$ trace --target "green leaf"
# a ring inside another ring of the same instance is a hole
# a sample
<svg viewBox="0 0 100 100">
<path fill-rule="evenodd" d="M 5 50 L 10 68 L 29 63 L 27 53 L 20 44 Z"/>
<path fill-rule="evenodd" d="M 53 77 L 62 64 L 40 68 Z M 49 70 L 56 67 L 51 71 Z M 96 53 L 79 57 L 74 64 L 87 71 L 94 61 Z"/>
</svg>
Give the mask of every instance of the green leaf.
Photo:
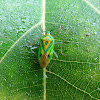
<svg viewBox="0 0 100 100">
<path fill-rule="evenodd" d="M 0 3 L 0 34 L 0 100 L 40 100 L 44 100 L 45 96 L 47 100 L 100 100 L 100 25 L 99 27 L 100 19 L 100 13 L 99 0 L 94 1 L 94 0 L 89 1 L 83 0 L 84 1 L 78 0 L 46 0 L 48 1 L 42 0 L 19 0 L 15 1 L 11 0 L 1 0 Z M 31 47 L 36 47 L 39 43 L 39 41 L 44 30 L 50 31 L 55 40 L 55 45 L 54 49 L 58 56 L 58 60 L 54 54 L 51 61 L 46 70 L 41 68 L 39 64 L 37 54 L 38 49 L 31 50 Z M 44 8 L 44 3 L 46 3 Z M 46 71 L 46 76 L 44 75 Z"/>
</svg>

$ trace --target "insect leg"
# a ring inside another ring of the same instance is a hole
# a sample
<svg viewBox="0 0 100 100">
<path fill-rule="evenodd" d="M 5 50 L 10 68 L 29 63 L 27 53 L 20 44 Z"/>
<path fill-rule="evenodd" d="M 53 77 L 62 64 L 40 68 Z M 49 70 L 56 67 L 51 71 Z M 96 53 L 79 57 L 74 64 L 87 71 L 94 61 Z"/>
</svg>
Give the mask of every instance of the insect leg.
<svg viewBox="0 0 100 100">
<path fill-rule="evenodd" d="M 56 57 L 57 59 L 58 57 L 57 53 L 53 50 L 53 52 Z"/>
<path fill-rule="evenodd" d="M 63 44 L 63 43 L 60 39 L 60 42 L 57 42 L 55 43 L 58 44 L 60 43 L 61 45 L 61 54 L 65 56 L 67 55 L 63 53 L 63 48 L 62 50 L 63 46 L 62 48 Z"/>
<path fill-rule="evenodd" d="M 38 30 L 39 32 L 43 34 L 39 28 Z"/>
<path fill-rule="evenodd" d="M 62 49 L 62 41 L 61 44 L 61 53 L 63 56 Z"/>
<path fill-rule="evenodd" d="M 32 53 L 36 53 L 32 50 L 37 49 L 37 47 L 34 47 L 30 48 Z"/>
<path fill-rule="evenodd" d="M 62 49 L 62 41 L 54 43 L 57 44 L 59 44 L 60 42 L 61 46 L 61 53 L 63 56 Z"/>
<path fill-rule="evenodd" d="M 62 41 L 61 43 L 61 54 L 65 56 L 67 55 L 62 52 Z"/>
<path fill-rule="evenodd" d="M 49 67 L 49 74 L 51 74 L 51 67 Z"/>
</svg>

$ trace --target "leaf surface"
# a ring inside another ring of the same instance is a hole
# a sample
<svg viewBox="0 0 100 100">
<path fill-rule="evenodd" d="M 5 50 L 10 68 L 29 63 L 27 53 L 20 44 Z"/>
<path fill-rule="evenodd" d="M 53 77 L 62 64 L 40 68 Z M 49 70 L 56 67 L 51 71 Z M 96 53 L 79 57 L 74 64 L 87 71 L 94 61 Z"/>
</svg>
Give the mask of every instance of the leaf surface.
<svg viewBox="0 0 100 100">
<path fill-rule="evenodd" d="M 45 19 L 45 30 L 50 31 L 55 40 L 55 45 L 54 49 L 58 56 L 58 60 L 54 54 L 50 63 L 47 68 L 46 75 L 46 99 L 49 100 L 99 100 L 100 98 L 100 40 L 100 13 L 100 9 L 98 5 L 99 1 L 98 0 L 94 1 L 92 0 L 87 2 L 86 0 L 83 1 L 79 0 L 57 0 L 59 1 L 53 0 L 46 0 Z M 11 0 L 1 0 L 0 3 L 0 34 L 0 100 L 40 100 L 44 99 L 44 88 L 43 84 L 44 80 L 43 75 L 43 70 L 40 66 L 38 60 L 37 53 L 38 49 L 31 50 L 31 47 L 36 47 L 39 43 L 43 31 L 43 27 L 41 22 L 43 13 L 42 9 L 43 7 L 42 5 L 43 1 L 39 0 L 19 0 L 15 1 Z"/>
</svg>

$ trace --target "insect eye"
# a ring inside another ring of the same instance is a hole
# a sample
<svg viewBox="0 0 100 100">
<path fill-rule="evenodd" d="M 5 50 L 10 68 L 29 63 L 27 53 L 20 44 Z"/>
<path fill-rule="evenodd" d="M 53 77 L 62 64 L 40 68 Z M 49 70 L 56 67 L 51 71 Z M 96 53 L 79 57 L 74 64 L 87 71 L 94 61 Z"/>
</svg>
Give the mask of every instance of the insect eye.
<svg viewBox="0 0 100 100">
<path fill-rule="evenodd" d="M 42 54 L 39 55 L 42 56 Z"/>
<path fill-rule="evenodd" d="M 47 56 L 50 57 L 50 55 Z"/>
</svg>

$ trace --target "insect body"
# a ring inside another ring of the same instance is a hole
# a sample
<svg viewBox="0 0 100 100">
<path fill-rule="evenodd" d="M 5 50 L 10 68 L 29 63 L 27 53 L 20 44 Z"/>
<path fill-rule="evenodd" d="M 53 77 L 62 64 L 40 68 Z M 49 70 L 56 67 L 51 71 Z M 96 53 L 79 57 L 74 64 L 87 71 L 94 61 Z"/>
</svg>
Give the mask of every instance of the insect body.
<svg viewBox="0 0 100 100">
<path fill-rule="evenodd" d="M 42 68 L 46 68 L 52 57 L 53 53 L 54 43 L 54 39 L 53 38 L 50 34 L 50 32 L 47 32 L 40 40 L 40 44 L 38 52 L 38 58 L 40 65 Z"/>
</svg>

